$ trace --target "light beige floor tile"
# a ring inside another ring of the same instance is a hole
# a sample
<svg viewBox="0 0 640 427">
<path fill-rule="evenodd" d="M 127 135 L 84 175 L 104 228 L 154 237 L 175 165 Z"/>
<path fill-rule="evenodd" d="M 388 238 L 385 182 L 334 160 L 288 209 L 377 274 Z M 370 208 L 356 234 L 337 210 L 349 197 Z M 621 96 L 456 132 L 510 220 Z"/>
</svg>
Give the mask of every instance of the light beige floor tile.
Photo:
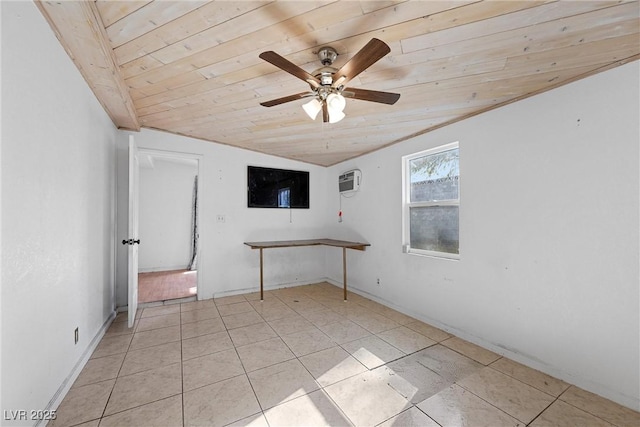
<svg viewBox="0 0 640 427">
<path fill-rule="evenodd" d="M 325 306 L 311 299 L 307 300 L 303 300 L 298 302 L 295 302 L 299 300 L 295 300 L 292 302 L 286 303 L 289 307 L 295 311 L 300 314 L 303 313 L 309 313 L 309 312 L 325 310 L 326 308 Z"/>
<path fill-rule="evenodd" d="M 112 337 L 120 335 L 124 335 L 133 334 L 139 324 L 139 320 L 135 320 L 133 325 L 130 329 L 128 326 L 128 322 L 124 321 L 125 322 L 113 322 L 107 330 L 104 337 Z"/>
<path fill-rule="evenodd" d="M 490 367 L 519 380 L 546 393 L 556 397 L 563 393 L 570 385 L 565 382 L 511 360 L 503 357 L 490 365 Z"/>
<path fill-rule="evenodd" d="M 375 370 L 381 375 L 385 375 L 388 383 L 391 387 L 408 400 L 415 404 L 420 402 L 428 398 L 450 386 L 452 382 L 445 379 L 426 367 L 419 363 L 419 358 L 413 355 L 398 360 L 381 367 Z"/>
<path fill-rule="evenodd" d="M 101 420 L 99 419 L 95 419 L 97 420 L 94 420 L 79 424 L 78 424 L 73 427 L 98 427 Z M 49 427 L 52 424 L 48 424 Z"/>
<path fill-rule="evenodd" d="M 327 308 L 333 311 L 346 318 L 349 314 L 350 309 L 356 304 L 349 301 L 345 301 L 341 299 L 333 299 L 335 300 L 322 301 L 323 305 Z"/>
<path fill-rule="evenodd" d="M 133 337 L 133 334 L 125 334 L 123 335 L 113 335 L 115 336 L 106 335 L 103 337 L 91 356 L 92 359 L 122 353 L 126 353 Z"/>
<path fill-rule="evenodd" d="M 423 322 L 419 321 L 415 321 L 407 324 L 405 326 L 435 341 L 439 342 L 451 337 L 449 333 Z"/>
<path fill-rule="evenodd" d="M 331 310 L 327 309 L 316 311 L 300 314 L 316 326 L 325 325 L 331 323 L 347 320 L 345 317 Z"/>
<path fill-rule="evenodd" d="M 124 360 L 125 353 L 94 359 L 90 359 L 84 367 L 73 385 L 74 388 L 93 383 L 100 382 L 116 378 Z"/>
<path fill-rule="evenodd" d="M 311 392 L 318 389 L 319 385 L 300 362 L 296 359 L 287 361 L 248 373 L 248 376 L 260 404 L 263 410 L 273 407 L 287 401 Z"/>
<path fill-rule="evenodd" d="M 138 322 L 138 327 L 136 328 L 136 332 L 141 332 L 155 329 L 164 328 L 172 326 L 180 326 L 180 314 L 178 313 L 173 314 L 163 315 L 145 318 L 141 318 Z"/>
<path fill-rule="evenodd" d="M 242 375 L 184 393 L 184 420 L 185 426 L 201 426 L 214 427 L 227 425 L 259 413 L 261 410 L 246 375 Z"/>
<path fill-rule="evenodd" d="M 293 353 L 298 357 L 317 352 L 338 345 L 318 329 L 311 329 L 281 337 Z"/>
<path fill-rule="evenodd" d="M 181 361 L 181 343 L 178 341 L 152 347 L 144 348 L 139 350 L 129 351 L 126 355 L 120 371 L 119 376 L 124 376 L 177 363 Z"/>
<path fill-rule="evenodd" d="M 225 331 L 225 328 L 224 324 L 220 318 L 214 318 L 200 321 L 192 323 L 183 324 L 181 327 L 182 340 L 195 337 L 203 335 L 207 335 L 223 331 Z"/>
<path fill-rule="evenodd" d="M 363 372 L 367 371 L 367 368 L 359 362 L 343 349 L 340 347 L 333 347 L 328 349 L 304 356 L 299 359 L 307 369 L 311 373 L 321 386 L 325 387 L 347 378 L 354 376 Z"/>
<path fill-rule="evenodd" d="M 233 344 L 226 330 L 212 334 L 204 335 L 182 340 L 182 360 L 188 360 L 197 357 L 233 348 Z"/>
<path fill-rule="evenodd" d="M 244 294 L 243 295 L 247 301 L 260 301 L 260 293 L 261 292 L 257 291 L 256 292 L 252 292 Z M 274 295 L 268 291 L 264 291 L 263 294 L 263 301 L 267 301 L 276 299 L 275 295 Z"/>
<path fill-rule="evenodd" d="M 221 317 L 218 311 L 215 307 L 211 307 L 213 308 L 208 308 L 188 311 L 181 313 L 181 324 L 191 323 L 209 319 L 217 318 Z"/>
<path fill-rule="evenodd" d="M 415 407 L 413 407 L 377 426 L 379 427 L 440 427 L 437 423 L 430 418 L 421 411 Z"/>
<path fill-rule="evenodd" d="M 637 412 L 594 394 L 574 386 L 572 386 L 560 396 L 560 399 L 576 407 L 599 417 L 617 426 L 640 426 L 640 413 Z"/>
<path fill-rule="evenodd" d="M 128 311 L 120 311 L 122 312 L 118 312 L 113 322 L 127 322 L 128 320 Z M 136 312 L 135 319 L 137 319 L 141 318 L 142 313 L 143 309 L 139 308 Z"/>
<path fill-rule="evenodd" d="M 252 310 L 253 311 L 247 312 L 234 314 L 227 316 L 223 316 L 222 319 L 227 329 L 232 329 L 251 325 L 261 323 L 265 320 L 256 312 Z"/>
<path fill-rule="evenodd" d="M 405 325 L 412 322 L 416 321 L 416 319 L 392 309 L 387 307 L 384 307 L 381 312 L 378 313 L 400 324 L 401 325 Z"/>
<path fill-rule="evenodd" d="M 234 296 L 230 296 L 218 298 L 214 298 L 214 302 L 216 306 L 220 306 L 225 305 L 239 303 L 247 301 L 244 295 L 232 295 Z"/>
<path fill-rule="evenodd" d="M 172 314 L 179 313 L 180 311 L 180 304 L 172 304 L 170 305 L 166 305 L 158 306 L 154 307 L 144 308 L 142 312 L 141 318 L 153 317 L 156 316 Z"/>
<path fill-rule="evenodd" d="M 273 328 L 276 333 L 281 336 L 316 328 L 315 326 L 300 315 L 296 315 L 280 319 L 268 321 L 269 325 Z"/>
<path fill-rule="evenodd" d="M 265 415 L 271 427 L 286 426 L 286 427 L 301 426 L 315 427 L 319 426 L 336 427 L 353 425 L 344 414 L 331 400 L 323 390 L 318 390 L 308 394 L 294 399 L 265 411 Z"/>
<path fill-rule="evenodd" d="M 118 378 L 105 411 L 105 415 L 109 415 L 179 394 L 182 392 L 182 372 L 180 362 L 175 364 L 154 369 L 127 376 Z"/>
<path fill-rule="evenodd" d="M 501 356 L 474 344 L 456 337 L 453 337 L 441 342 L 441 344 L 452 349 L 485 365 L 487 365 L 499 359 Z"/>
<path fill-rule="evenodd" d="M 331 398 L 355 425 L 362 426 L 370 426 L 378 424 L 400 413 L 411 406 L 409 402 L 387 384 L 386 379 L 379 376 L 373 372 L 366 372 L 329 386 L 324 389 Z"/>
<path fill-rule="evenodd" d="M 256 324 L 230 330 L 229 333 L 233 342 L 236 347 L 251 344 L 257 342 L 274 338 L 278 336 L 266 322 Z"/>
<path fill-rule="evenodd" d="M 408 354 L 418 351 L 436 344 L 436 342 L 415 331 L 401 325 L 400 327 L 388 330 L 377 334 L 377 336 L 381 338 L 397 348 Z"/>
<path fill-rule="evenodd" d="M 557 427 L 574 426 L 597 427 L 613 427 L 613 425 L 584 411 L 566 403 L 560 400 L 557 400 L 530 424 L 531 427 Z"/>
<path fill-rule="evenodd" d="M 346 320 L 344 321 L 336 322 L 325 325 L 319 326 L 321 330 L 337 343 L 341 344 L 356 340 L 371 335 L 368 331 L 351 321 Z"/>
<path fill-rule="evenodd" d="M 227 316 L 242 313 L 250 312 L 255 311 L 249 302 L 245 301 L 234 303 L 227 304 L 221 305 L 219 304 L 217 308 L 221 316 Z"/>
<path fill-rule="evenodd" d="M 249 300 L 249 302 L 254 309 L 255 310 L 260 313 L 266 309 L 272 309 L 289 308 L 281 300 L 277 298 L 272 296 L 271 298 L 267 298 L 264 300 Z"/>
<path fill-rule="evenodd" d="M 387 307 L 375 301 L 361 297 L 361 299 L 357 301 L 358 305 L 359 305 L 366 308 L 372 312 L 373 313 L 380 313 L 384 311 Z"/>
<path fill-rule="evenodd" d="M 244 369 L 235 349 L 230 349 L 187 360 L 183 362 L 183 386 L 185 391 L 191 390 L 239 375 L 244 374 Z"/>
<path fill-rule="evenodd" d="M 265 321 L 271 321 L 294 317 L 299 316 L 295 311 L 283 304 L 282 303 L 283 307 L 279 307 L 265 308 L 259 311 L 258 312 Z"/>
<path fill-rule="evenodd" d="M 373 369 L 386 363 L 405 356 L 405 353 L 376 336 L 372 335 L 346 343 L 340 345 L 361 363 L 369 369 Z"/>
<path fill-rule="evenodd" d="M 183 427 L 182 402 L 182 395 L 176 395 L 171 397 L 154 402 L 108 416 L 102 419 L 99 426 L 106 427 L 139 426 L 154 426 Z"/>
<path fill-rule="evenodd" d="M 100 418 L 106 406 L 115 383 L 115 379 L 92 384 L 70 389 L 58 408 L 56 412 L 56 419 L 49 422 L 48 426 L 52 427 L 61 426 L 69 426 Z"/>
<path fill-rule="evenodd" d="M 185 303 L 180 304 L 180 308 L 182 313 L 189 311 L 203 309 L 211 308 L 215 308 L 216 306 L 213 299 L 208 299 L 204 300 L 196 301 Z"/>
<path fill-rule="evenodd" d="M 366 315 L 349 317 L 349 319 L 366 329 L 372 333 L 377 333 L 395 328 L 397 328 L 399 324 L 390 319 L 378 314 L 372 313 L 367 313 Z"/>
<path fill-rule="evenodd" d="M 181 337 L 180 328 L 179 326 L 173 326 L 168 328 L 154 329 L 149 331 L 137 332 L 133 337 L 129 351 L 150 347 L 176 341 L 180 341 Z"/>
<path fill-rule="evenodd" d="M 485 367 L 474 374 L 461 380 L 457 384 L 517 419 L 526 424 L 530 422 L 554 401 L 553 397 L 489 367 Z"/>
<path fill-rule="evenodd" d="M 249 372 L 282 362 L 295 358 L 295 356 L 280 338 L 274 338 L 272 339 L 263 341 L 236 348 L 245 370 Z"/>
<path fill-rule="evenodd" d="M 237 421 L 230 424 L 226 427 L 270 427 L 268 423 L 266 418 L 263 413 L 259 413 Z"/>
<path fill-rule="evenodd" d="M 461 354 L 441 345 L 436 345 L 420 351 L 414 354 L 419 363 L 435 372 L 449 382 L 456 382 L 476 372 L 481 369 L 483 365 Z"/>
<path fill-rule="evenodd" d="M 521 422 L 486 402 L 472 393 L 454 384 L 448 388 L 418 404 L 417 407 L 443 427 L 504 427 L 508 426 L 519 427 L 525 427 Z"/>
</svg>

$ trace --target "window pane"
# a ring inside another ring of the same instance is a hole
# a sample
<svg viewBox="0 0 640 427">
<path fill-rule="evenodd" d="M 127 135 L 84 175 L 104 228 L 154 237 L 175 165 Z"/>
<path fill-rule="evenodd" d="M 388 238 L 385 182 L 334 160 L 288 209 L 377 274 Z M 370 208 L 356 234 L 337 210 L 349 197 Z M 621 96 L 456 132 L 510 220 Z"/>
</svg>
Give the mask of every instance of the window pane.
<svg viewBox="0 0 640 427">
<path fill-rule="evenodd" d="M 286 187 L 288 188 L 283 188 L 278 190 L 278 207 L 290 207 L 290 188 Z"/>
<path fill-rule="evenodd" d="M 410 208 L 410 248 L 458 254 L 459 252 L 459 210 L 458 206 L 434 206 L 432 207 L 416 207 Z"/>
<path fill-rule="evenodd" d="M 458 148 L 431 155 L 420 157 L 409 161 L 410 173 L 410 202 L 416 202 L 446 200 L 455 200 L 459 198 L 459 150 Z"/>
</svg>

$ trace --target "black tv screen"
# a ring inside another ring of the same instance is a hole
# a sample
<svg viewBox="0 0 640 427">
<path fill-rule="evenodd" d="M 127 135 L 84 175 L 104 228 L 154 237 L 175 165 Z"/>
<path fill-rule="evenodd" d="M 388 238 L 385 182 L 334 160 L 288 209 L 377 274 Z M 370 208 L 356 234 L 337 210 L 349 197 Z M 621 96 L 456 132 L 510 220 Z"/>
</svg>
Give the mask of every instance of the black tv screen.
<svg viewBox="0 0 640 427">
<path fill-rule="evenodd" d="M 305 171 L 300 171 L 268 168 L 253 166 L 248 166 L 248 207 L 253 208 L 284 208 L 309 209 L 309 172 Z"/>
</svg>

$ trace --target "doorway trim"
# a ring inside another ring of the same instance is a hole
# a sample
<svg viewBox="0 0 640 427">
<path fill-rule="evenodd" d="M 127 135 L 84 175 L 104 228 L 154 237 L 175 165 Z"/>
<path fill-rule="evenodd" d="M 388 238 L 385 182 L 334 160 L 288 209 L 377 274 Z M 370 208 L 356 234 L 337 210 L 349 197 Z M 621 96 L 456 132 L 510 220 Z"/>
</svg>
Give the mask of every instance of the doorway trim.
<svg viewBox="0 0 640 427">
<path fill-rule="evenodd" d="M 197 182 L 197 194 L 201 197 L 203 188 L 201 170 L 203 155 L 197 154 L 165 150 L 151 149 L 139 147 L 138 150 L 138 155 L 148 155 L 153 157 L 157 157 L 173 159 L 180 159 L 195 160 L 197 164 L 196 168 L 198 177 Z M 203 263 L 199 262 L 197 269 L 197 285 L 196 300 L 200 299 L 202 284 L 202 271 L 204 267 Z M 202 240 L 198 238 L 198 257 L 201 262 L 202 246 Z M 196 209 L 198 221 L 200 221 L 201 215 L 201 202 L 199 201 Z M 200 223 L 198 223 L 198 230 L 200 230 Z"/>
</svg>

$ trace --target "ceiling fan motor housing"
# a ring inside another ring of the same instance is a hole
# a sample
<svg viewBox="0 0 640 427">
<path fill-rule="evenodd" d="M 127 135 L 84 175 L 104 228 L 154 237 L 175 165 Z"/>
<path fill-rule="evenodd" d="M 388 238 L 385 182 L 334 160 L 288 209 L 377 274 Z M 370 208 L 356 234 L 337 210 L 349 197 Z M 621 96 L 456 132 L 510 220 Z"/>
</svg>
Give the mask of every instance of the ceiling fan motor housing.
<svg viewBox="0 0 640 427">
<path fill-rule="evenodd" d="M 329 46 L 326 46 L 319 49 L 317 55 L 321 63 L 325 66 L 331 65 L 337 57 L 338 55 L 337 51 L 333 48 Z"/>
</svg>

